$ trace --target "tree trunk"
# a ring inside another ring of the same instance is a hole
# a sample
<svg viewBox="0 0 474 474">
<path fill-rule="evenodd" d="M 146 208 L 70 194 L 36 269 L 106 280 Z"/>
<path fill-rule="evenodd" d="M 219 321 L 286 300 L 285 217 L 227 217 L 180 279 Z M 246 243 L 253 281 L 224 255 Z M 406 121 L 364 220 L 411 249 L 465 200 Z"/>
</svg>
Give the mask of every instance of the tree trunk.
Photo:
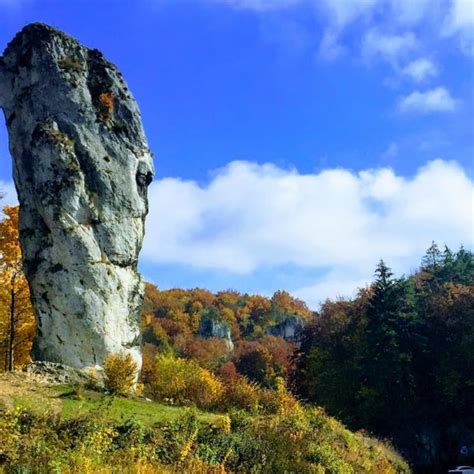
<svg viewBox="0 0 474 474">
<path fill-rule="evenodd" d="M 10 312 L 10 320 L 9 335 L 8 358 L 8 371 L 13 371 L 14 363 L 14 349 L 15 327 L 15 301 L 14 280 L 11 289 Z"/>
<path fill-rule="evenodd" d="M 4 370 L 5 372 L 8 371 L 8 359 L 9 361 L 8 352 L 8 347 L 5 348 L 4 359 Z"/>
</svg>

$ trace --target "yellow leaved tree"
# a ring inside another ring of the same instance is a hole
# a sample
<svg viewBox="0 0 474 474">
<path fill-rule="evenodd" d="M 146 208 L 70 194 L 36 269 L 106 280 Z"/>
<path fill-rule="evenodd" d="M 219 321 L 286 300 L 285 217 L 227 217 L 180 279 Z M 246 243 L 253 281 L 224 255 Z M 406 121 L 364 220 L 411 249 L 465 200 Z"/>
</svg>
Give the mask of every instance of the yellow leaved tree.
<svg viewBox="0 0 474 474">
<path fill-rule="evenodd" d="M 0 370 L 11 371 L 16 367 L 20 367 L 30 361 L 30 352 L 35 330 L 35 321 L 28 284 L 22 269 L 22 259 L 18 228 L 19 212 L 18 206 L 4 206 L 3 211 L 4 217 L 0 222 L 0 355 L 1 359 Z"/>
</svg>

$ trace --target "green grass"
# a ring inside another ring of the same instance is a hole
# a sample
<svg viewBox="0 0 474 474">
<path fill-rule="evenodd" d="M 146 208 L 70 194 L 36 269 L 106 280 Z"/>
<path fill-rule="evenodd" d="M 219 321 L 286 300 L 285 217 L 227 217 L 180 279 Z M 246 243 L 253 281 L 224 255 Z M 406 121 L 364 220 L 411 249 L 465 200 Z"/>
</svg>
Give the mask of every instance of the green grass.
<svg viewBox="0 0 474 474">
<path fill-rule="evenodd" d="M 21 406 L 30 410 L 43 412 L 49 410 L 59 412 L 64 419 L 71 418 L 101 409 L 105 410 L 106 416 L 111 421 L 119 422 L 129 419 L 135 420 L 146 426 L 152 426 L 158 423 L 170 422 L 181 417 L 186 409 L 182 407 L 167 406 L 159 403 L 142 399 L 129 399 L 121 397 L 113 397 L 99 392 L 86 390 L 78 394 L 71 386 L 64 385 L 51 388 L 39 398 L 34 394 L 17 395 L 13 399 L 15 406 Z M 224 416 L 219 414 L 197 411 L 198 419 L 204 423 L 213 424 L 219 421 Z"/>
<path fill-rule="evenodd" d="M 157 423 L 172 421 L 178 418 L 182 415 L 185 408 L 168 406 L 153 402 L 142 400 L 137 400 L 107 396 L 96 392 L 86 392 L 84 396 L 84 400 L 77 400 L 66 397 L 62 398 L 62 415 L 65 419 L 77 416 L 77 414 L 87 412 L 108 405 L 107 412 L 111 420 L 116 421 L 121 421 L 132 418 L 140 422 L 146 426 L 151 426 Z M 213 423 L 219 419 L 221 415 L 202 412 L 198 412 L 198 417 L 202 422 L 209 423 Z"/>
</svg>

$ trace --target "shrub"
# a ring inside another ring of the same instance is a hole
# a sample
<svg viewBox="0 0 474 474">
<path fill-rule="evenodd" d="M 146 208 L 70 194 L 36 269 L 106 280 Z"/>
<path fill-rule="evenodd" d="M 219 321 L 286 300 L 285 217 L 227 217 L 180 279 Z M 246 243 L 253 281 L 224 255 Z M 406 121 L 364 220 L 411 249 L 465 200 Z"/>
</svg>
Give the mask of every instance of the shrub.
<svg viewBox="0 0 474 474">
<path fill-rule="evenodd" d="M 176 358 L 171 355 L 161 354 L 156 357 L 153 370 L 148 379 L 147 392 L 153 399 L 160 401 L 165 401 L 180 404 L 194 404 L 199 407 L 208 407 L 214 405 L 221 397 L 223 390 L 222 384 L 217 377 L 207 370 L 199 366 L 195 361 Z"/>
<path fill-rule="evenodd" d="M 147 383 L 149 377 L 153 371 L 154 363 L 157 354 L 158 354 L 159 350 L 157 346 L 149 343 L 145 343 L 142 349 L 142 366 L 140 374 L 140 378 L 143 383 Z"/>
<path fill-rule="evenodd" d="M 273 372 L 271 353 L 264 347 L 258 344 L 258 346 L 242 352 L 235 362 L 238 371 L 252 380 L 264 386 L 270 386 L 271 382 L 274 377 L 274 370 Z"/>
<path fill-rule="evenodd" d="M 232 361 L 228 361 L 221 366 L 217 371 L 217 373 L 221 380 L 227 385 L 235 382 L 239 377 L 237 370 L 234 363 Z"/>
<path fill-rule="evenodd" d="M 239 373 L 258 383 L 263 387 L 274 388 L 277 377 L 286 377 L 288 373 L 291 363 L 291 356 L 294 350 L 294 345 L 279 337 L 269 336 L 265 336 L 257 341 L 238 341 L 235 348 L 233 360 Z"/>
<path fill-rule="evenodd" d="M 226 385 L 223 397 L 221 402 L 221 406 L 226 409 L 231 408 L 235 408 L 242 409 L 253 412 L 257 412 L 259 407 L 259 402 L 261 389 L 259 387 L 255 382 L 251 382 L 244 377 L 239 377 L 233 382 Z"/>
<path fill-rule="evenodd" d="M 114 99 L 111 93 L 109 92 L 105 92 L 100 94 L 99 99 L 100 104 L 103 109 L 107 114 L 111 114 L 113 112 L 114 108 Z"/>
<path fill-rule="evenodd" d="M 114 354 L 110 353 L 104 361 L 104 366 L 105 381 L 104 379 L 105 388 L 111 392 L 124 395 L 128 394 L 132 388 L 136 379 L 138 368 L 131 355 L 132 354 Z"/>
<path fill-rule="evenodd" d="M 261 411 L 267 414 L 276 414 L 284 416 L 292 414 L 301 414 L 303 410 L 302 406 L 299 403 L 287 389 L 283 378 L 277 377 L 275 380 L 276 388 L 275 390 L 263 389 L 260 393 L 260 407 Z"/>
<path fill-rule="evenodd" d="M 249 472 L 358 473 L 363 472 L 375 474 L 408 474 L 410 470 L 400 457 L 388 447 L 375 440 L 348 431 L 335 420 L 327 417 L 320 409 L 305 410 L 284 416 L 278 415 L 253 417 L 235 410 L 231 414 L 232 421 L 222 416 L 219 425 L 200 422 L 197 411 L 186 409 L 175 421 L 147 426 L 130 420 L 112 422 L 105 412 L 94 410 L 66 420 L 57 415 L 18 408 L 13 410 L 0 410 L 0 472 L 16 473 L 79 472 L 87 474 L 124 472 L 128 473 L 181 472 L 185 474 L 200 473 Z"/>
</svg>

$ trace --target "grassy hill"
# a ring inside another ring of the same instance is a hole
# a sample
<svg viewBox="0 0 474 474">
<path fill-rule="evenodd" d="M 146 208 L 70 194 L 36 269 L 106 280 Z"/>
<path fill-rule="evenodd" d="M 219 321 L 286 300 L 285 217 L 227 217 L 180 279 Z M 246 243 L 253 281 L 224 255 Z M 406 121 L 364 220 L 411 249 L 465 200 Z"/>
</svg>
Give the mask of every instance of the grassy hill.
<svg viewBox="0 0 474 474">
<path fill-rule="evenodd" d="M 144 399 L 133 399 L 122 397 L 112 397 L 94 390 L 88 390 L 69 385 L 59 385 L 42 382 L 40 377 L 32 377 L 20 372 L 0 374 L 0 407 L 7 409 L 22 408 L 40 415 L 49 412 L 58 415 L 65 420 L 79 418 L 101 410 L 108 422 L 117 423 L 132 419 L 146 427 L 150 427 L 156 424 L 177 421 L 183 414 L 184 408 L 165 405 Z M 198 420 L 204 423 L 217 424 L 225 418 L 223 415 L 195 410 Z"/>
<path fill-rule="evenodd" d="M 136 398 L 112 397 L 101 392 L 72 386 L 46 383 L 40 377 L 19 372 L 0 376 L 0 472 L 42 473 L 47 472 L 116 473 L 150 473 L 173 472 L 194 473 L 259 472 L 357 473 L 361 472 L 384 473 L 409 473 L 408 465 L 386 444 L 359 433 L 351 433 L 335 420 L 325 415 L 321 409 L 300 408 L 284 416 L 270 415 L 251 415 L 240 410 L 234 410 L 227 413 L 213 413 L 190 408 L 171 406 Z"/>
</svg>

